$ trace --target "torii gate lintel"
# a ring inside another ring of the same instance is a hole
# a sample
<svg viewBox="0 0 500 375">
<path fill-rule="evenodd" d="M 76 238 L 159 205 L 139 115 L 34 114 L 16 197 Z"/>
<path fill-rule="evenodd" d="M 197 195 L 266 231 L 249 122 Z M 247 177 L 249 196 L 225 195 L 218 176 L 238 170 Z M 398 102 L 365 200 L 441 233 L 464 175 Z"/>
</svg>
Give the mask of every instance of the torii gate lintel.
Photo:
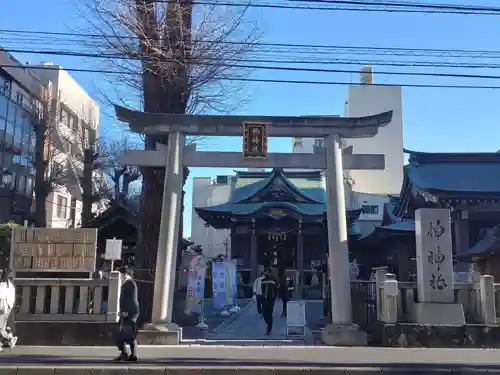
<svg viewBox="0 0 500 375">
<path fill-rule="evenodd" d="M 268 153 L 266 159 L 245 159 L 241 152 L 222 152 L 200 151 L 196 151 L 196 143 L 184 146 L 182 165 L 187 167 L 230 168 L 270 168 L 299 169 L 309 169 L 324 170 L 327 166 L 325 148 L 314 146 L 314 153 Z M 124 152 L 121 158 L 121 162 L 125 165 L 132 165 L 142 167 L 149 167 L 164 168 L 166 163 L 168 148 L 165 144 L 157 144 L 157 150 L 131 150 Z M 344 170 L 381 170 L 385 169 L 385 162 L 384 155 L 378 154 L 353 154 L 350 146 L 351 150 L 343 149 L 343 157 L 342 161 Z"/>
</svg>

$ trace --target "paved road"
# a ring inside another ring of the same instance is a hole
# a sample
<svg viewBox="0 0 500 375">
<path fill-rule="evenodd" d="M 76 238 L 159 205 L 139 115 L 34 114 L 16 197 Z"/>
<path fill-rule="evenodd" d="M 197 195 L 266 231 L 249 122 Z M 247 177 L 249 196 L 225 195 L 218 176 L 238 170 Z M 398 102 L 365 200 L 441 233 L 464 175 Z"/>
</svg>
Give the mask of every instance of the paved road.
<svg viewBox="0 0 500 375">
<path fill-rule="evenodd" d="M 190 340 L 203 339 L 215 329 L 226 321 L 232 321 L 234 318 L 234 316 L 224 317 L 220 315 L 220 309 L 214 309 L 213 304 L 211 299 L 205 299 L 204 311 L 205 317 L 205 321 L 208 326 L 208 331 L 201 330 L 193 326 L 183 326 L 183 338 Z M 243 300 L 238 300 L 239 307 L 243 309 L 247 304 L 251 302 L 250 298 Z"/>
<path fill-rule="evenodd" d="M 277 301 L 274 310 L 274 321 L 272 333 L 269 336 L 265 335 L 266 329 L 266 325 L 261 315 L 257 313 L 256 303 L 252 301 L 250 305 L 241 312 L 239 316 L 221 329 L 216 332 L 206 336 L 206 340 L 197 342 L 201 344 L 219 344 L 247 346 L 260 345 L 272 346 L 297 345 L 315 345 L 315 340 L 310 330 L 306 328 L 306 336 L 302 337 L 294 336 L 287 336 L 286 317 L 281 317 L 282 307 L 281 301 Z"/>
<path fill-rule="evenodd" d="M 366 347 L 361 348 L 321 347 L 242 347 L 185 345 L 177 347 L 167 347 L 151 346 L 138 348 L 141 364 L 161 364 L 190 366 L 245 366 L 254 365 L 278 367 L 287 366 L 315 367 L 334 366 L 356 366 L 360 367 L 418 365 L 449 366 L 479 366 L 500 369 L 500 350 L 490 349 L 421 349 L 375 348 Z M 11 352 L 5 352 L 0 355 L 0 367 L 9 364 L 38 365 L 89 365 L 110 363 L 110 359 L 116 355 L 116 349 L 108 347 L 17 347 Z"/>
</svg>

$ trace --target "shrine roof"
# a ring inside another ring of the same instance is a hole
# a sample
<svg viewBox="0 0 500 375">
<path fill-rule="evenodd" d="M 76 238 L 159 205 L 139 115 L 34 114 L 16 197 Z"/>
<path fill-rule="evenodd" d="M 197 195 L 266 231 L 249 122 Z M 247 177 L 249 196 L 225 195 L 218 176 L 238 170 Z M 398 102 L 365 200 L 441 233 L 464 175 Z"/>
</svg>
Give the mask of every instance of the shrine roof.
<svg viewBox="0 0 500 375">
<path fill-rule="evenodd" d="M 405 150 L 409 155 L 409 163 L 405 167 L 405 179 L 418 190 L 427 191 L 438 197 L 463 198 L 474 198 L 489 197 L 500 198 L 500 153 L 431 153 L 417 152 Z"/>
<path fill-rule="evenodd" d="M 322 217 L 326 214 L 326 194 L 323 185 L 322 173 L 318 171 L 303 172 L 289 171 L 283 171 L 283 169 L 275 169 L 269 172 L 238 172 L 232 183 L 232 188 L 228 202 L 208 207 L 198 207 L 194 209 L 202 219 L 208 222 L 213 215 L 232 216 L 250 216 L 260 213 L 277 218 L 291 212 L 299 216 Z M 360 210 L 348 211 L 348 221 L 351 223 L 359 217 Z"/>
<path fill-rule="evenodd" d="M 400 198 L 399 196 L 390 196 L 389 202 L 384 203 L 383 214 L 381 225 L 374 227 L 373 231 L 359 239 L 365 242 L 369 243 L 375 240 L 382 240 L 392 236 L 409 235 L 414 236 L 415 228 L 414 220 L 397 216 L 395 210 L 399 202 Z"/>
<path fill-rule="evenodd" d="M 112 203 L 109 207 L 100 214 L 92 219 L 88 224 L 89 227 L 94 228 L 100 229 L 109 225 L 118 220 L 122 220 L 136 229 L 138 226 L 138 222 L 136 213 L 133 207 L 125 201 L 118 199 Z"/>
<path fill-rule="evenodd" d="M 457 254 L 457 258 L 465 259 L 474 257 L 487 256 L 499 250 L 500 248 L 500 227 L 496 227 L 489 230 L 483 239 L 479 241 L 473 246 L 466 251 L 460 254 Z"/>
<path fill-rule="evenodd" d="M 236 177 L 232 182 L 232 188 L 230 197 L 227 203 L 244 203 L 244 201 L 250 200 L 267 188 L 277 185 L 282 181 L 284 186 L 288 188 L 303 198 L 308 199 L 314 203 L 326 203 L 326 196 L 323 184 L 322 175 L 320 171 L 308 171 L 304 172 L 286 171 L 280 168 L 267 172 L 251 172 L 241 171 L 237 172 Z"/>
</svg>

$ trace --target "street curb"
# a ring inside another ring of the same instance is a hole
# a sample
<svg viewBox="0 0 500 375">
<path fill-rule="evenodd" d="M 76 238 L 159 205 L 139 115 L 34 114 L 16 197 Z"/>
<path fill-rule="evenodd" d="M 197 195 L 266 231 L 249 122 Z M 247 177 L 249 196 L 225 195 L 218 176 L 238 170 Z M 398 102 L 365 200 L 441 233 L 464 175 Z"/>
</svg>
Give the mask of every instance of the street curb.
<svg viewBox="0 0 500 375">
<path fill-rule="evenodd" d="M 221 330 L 225 328 L 230 324 L 236 320 L 239 316 L 247 311 L 250 307 L 255 305 L 255 301 L 252 300 L 242 308 L 238 314 L 233 314 L 226 319 L 226 320 L 222 322 L 213 329 L 211 333 L 217 333 Z"/>
<path fill-rule="evenodd" d="M 166 366 L 162 364 L 144 364 L 142 365 L 114 365 L 94 366 L 90 365 L 76 366 L 57 366 L 52 365 L 46 366 L 42 365 L 34 366 L 19 365 L 9 366 L 0 366 L 0 375 L 9 375 L 18 374 L 27 375 L 52 374 L 71 375 L 69 374 L 92 375 L 98 373 L 104 375 L 109 375 L 126 372 L 151 375 L 185 375 L 187 370 L 194 375 L 212 374 L 227 375 L 235 373 L 253 375 L 296 375 L 306 373 L 321 372 L 321 374 L 344 375 L 378 375 L 386 373 L 392 375 L 422 374 L 443 375 L 455 374 L 470 375 L 486 372 L 485 368 L 472 369 L 459 367 L 435 368 L 431 366 L 409 366 L 398 368 L 387 368 L 382 366 L 368 367 L 346 366 L 304 366 L 300 365 L 282 367 L 274 365 L 268 366 L 237 366 L 233 365 L 227 366 Z"/>
</svg>

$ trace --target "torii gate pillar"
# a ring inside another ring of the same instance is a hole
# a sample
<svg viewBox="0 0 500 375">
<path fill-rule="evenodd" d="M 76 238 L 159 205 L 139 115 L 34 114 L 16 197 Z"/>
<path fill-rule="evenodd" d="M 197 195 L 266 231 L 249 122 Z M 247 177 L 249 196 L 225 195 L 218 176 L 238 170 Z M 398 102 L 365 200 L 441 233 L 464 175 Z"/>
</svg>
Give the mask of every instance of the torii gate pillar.
<svg viewBox="0 0 500 375">
<path fill-rule="evenodd" d="M 342 163 L 342 151 L 339 137 L 331 135 L 325 138 L 327 168 L 326 173 L 327 220 L 328 236 L 328 274 L 330 278 L 331 308 L 332 323 L 323 328 L 321 335 L 324 344 L 335 346 L 354 346 L 367 345 L 367 334 L 352 323 L 352 309 L 348 241 L 345 202 L 344 183 Z"/>
<path fill-rule="evenodd" d="M 343 169 L 346 165 L 351 169 L 385 169 L 384 155 L 347 155 L 343 161 L 340 138 L 371 137 L 377 134 L 379 127 L 388 124 L 392 118 L 392 111 L 372 116 L 358 118 L 318 117 L 301 117 L 193 116 L 143 113 L 115 106 L 118 119 L 129 123 L 132 131 L 148 134 L 168 134 L 168 145 L 157 151 L 140 151 L 125 153 L 123 163 L 141 166 L 166 167 L 156 270 L 152 320 L 150 331 L 165 332 L 171 338 L 148 341 L 152 343 L 179 343 L 179 327 L 171 322 L 175 282 L 177 249 L 181 210 L 183 166 L 215 166 L 222 162 L 227 167 L 271 167 L 326 169 L 327 212 L 329 251 L 329 272 L 330 276 L 332 323 L 322 330 L 323 343 L 340 346 L 366 345 L 366 334 L 352 323 L 352 310 L 344 194 Z M 294 136 L 325 138 L 326 151 L 310 154 L 269 154 L 266 160 L 245 160 L 240 153 L 226 153 L 214 160 L 212 153 L 196 152 L 194 148 L 184 145 L 185 135 L 228 136 L 242 136 L 242 126 L 244 122 L 269 124 L 267 135 L 285 137 Z"/>
</svg>

